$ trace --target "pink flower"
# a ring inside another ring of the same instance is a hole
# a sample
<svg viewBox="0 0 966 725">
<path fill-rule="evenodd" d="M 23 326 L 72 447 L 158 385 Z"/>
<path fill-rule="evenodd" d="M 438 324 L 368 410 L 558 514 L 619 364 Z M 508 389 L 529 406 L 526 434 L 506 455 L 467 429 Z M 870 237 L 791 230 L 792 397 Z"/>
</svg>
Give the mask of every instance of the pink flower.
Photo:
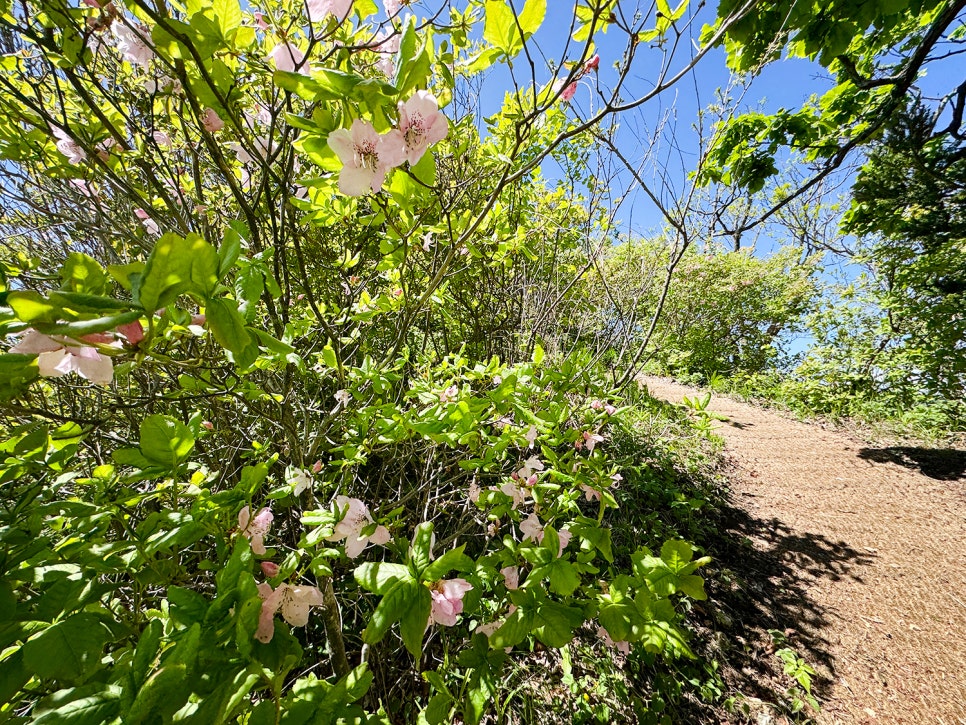
<svg viewBox="0 0 966 725">
<path fill-rule="evenodd" d="M 121 325 L 116 328 L 118 333 L 128 340 L 131 345 L 136 345 L 144 339 L 144 329 L 139 319 L 135 321 Z"/>
<path fill-rule="evenodd" d="M 564 88 L 561 94 L 561 99 L 565 101 L 570 101 L 576 93 L 577 87 L 577 82 L 572 82 Z"/>
<path fill-rule="evenodd" d="M 536 481 L 535 479 L 532 484 L 529 480 L 534 474 L 534 471 L 543 471 L 545 467 L 543 463 L 535 456 L 532 456 L 526 460 L 521 468 L 516 472 L 516 476 L 522 480 L 527 480 L 528 485 L 533 485 Z"/>
<path fill-rule="evenodd" d="M 293 495 L 298 496 L 312 485 L 312 479 L 310 474 L 303 469 L 295 468 L 291 468 L 286 470 L 286 482 L 293 487 Z"/>
<path fill-rule="evenodd" d="M 582 432 L 582 440 L 577 441 L 578 444 L 583 444 L 586 448 L 588 452 L 592 453 L 597 443 L 604 441 L 603 436 L 589 431 Z M 580 445 L 577 445 L 578 449 L 580 449 Z"/>
<path fill-rule="evenodd" d="M 542 543 L 544 536 L 544 527 L 539 521 L 536 514 L 532 514 L 520 524 L 520 529 L 524 536 L 524 540 L 533 540 L 538 544 Z M 572 534 L 568 529 L 564 528 L 558 532 L 559 545 L 558 558 L 560 557 L 572 538 Z"/>
<path fill-rule="evenodd" d="M 54 127 L 53 132 L 56 139 L 57 137 L 56 147 L 67 159 L 70 164 L 77 165 L 81 162 L 86 159 L 86 153 L 77 142 L 68 135 L 66 131 Z"/>
<path fill-rule="evenodd" d="M 117 48 L 124 59 L 133 65 L 147 68 L 154 55 L 152 48 L 148 45 L 145 39 L 150 37 L 150 31 L 146 26 L 139 24 L 134 28 L 124 22 L 118 21 L 113 24 L 113 32 L 117 41 Z"/>
<path fill-rule="evenodd" d="M 399 128 L 405 140 L 406 158 L 411 165 L 415 165 L 429 147 L 446 137 L 448 133 L 448 122 L 445 116 L 439 111 L 437 99 L 430 92 L 419 90 L 404 104 L 400 102 L 398 107 L 400 118 Z"/>
<path fill-rule="evenodd" d="M 438 395 L 441 403 L 450 403 L 455 401 L 458 395 L 459 391 L 458 387 L 454 385 L 448 387 Z"/>
<path fill-rule="evenodd" d="M 500 570 L 501 575 L 504 577 L 505 585 L 508 590 L 514 590 L 518 589 L 519 583 L 519 571 L 517 566 L 509 566 Z"/>
<path fill-rule="evenodd" d="M 100 353 L 93 347 L 82 345 L 69 338 L 48 336 L 31 329 L 9 352 L 19 354 L 38 355 L 39 374 L 43 377 L 59 377 L 73 371 L 85 379 L 99 385 L 107 385 L 113 380 L 113 364 L 111 358 Z"/>
<path fill-rule="evenodd" d="M 474 633 L 479 633 L 484 635 L 489 638 L 491 636 L 504 624 L 505 620 L 501 619 L 489 623 L 478 625 L 474 631 Z"/>
<path fill-rule="evenodd" d="M 268 532 L 274 517 L 269 508 L 263 508 L 252 518 L 249 506 L 246 505 L 238 514 L 238 527 L 241 534 L 251 541 L 251 551 L 258 555 L 263 555 L 267 552 L 264 543 L 264 537 Z"/>
<path fill-rule="evenodd" d="M 262 599 L 262 607 L 255 638 L 264 643 L 270 642 L 274 634 L 274 615 L 281 608 L 283 618 L 293 626 L 305 626 L 308 621 L 309 607 L 314 606 L 323 606 L 324 602 L 321 592 L 315 587 L 306 587 L 283 584 L 273 591 L 269 583 L 258 584 L 259 595 Z"/>
<path fill-rule="evenodd" d="M 214 109 L 207 107 L 201 119 L 202 126 L 204 130 L 210 133 L 214 133 L 223 129 L 225 124 Z"/>
<path fill-rule="evenodd" d="M 514 500 L 511 507 L 514 510 L 521 505 L 526 502 L 527 496 L 527 492 L 517 484 L 512 482 L 506 482 L 500 489 L 501 492 Z"/>
<path fill-rule="evenodd" d="M 323 470 L 323 464 L 321 460 L 317 460 L 312 467 L 312 472 L 317 474 Z"/>
<path fill-rule="evenodd" d="M 593 488 L 586 484 L 580 484 L 580 489 L 584 492 L 586 500 L 589 501 L 597 500 L 598 502 L 601 498 L 601 492 Z"/>
<path fill-rule="evenodd" d="M 406 159 L 406 142 L 401 131 L 394 130 L 382 135 L 377 134 L 372 124 L 361 119 L 356 119 L 350 129 L 337 129 L 328 135 L 328 145 L 339 157 L 343 164 L 339 179 L 340 192 L 350 196 L 363 196 L 371 190 L 376 192 L 382 188 L 388 170 L 402 164 Z"/>
<path fill-rule="evenodd" d="M 520 529 L 523 534 L 523 539 L 526 540 L 530 539 L 538 543 L 542 542 L 543 536 L 543 526 L 539 521 L 535 513 L 520 523 Z"/>
<path fill-rule="evenodd" d="M 463 598 L 467 592 L 473 589 L 472 585 L 463 578 L 448 580 L 442 580 L 435 583 L 431 589 L 432 603 L 430 621 L 446 626 L 454 626 L 457 621 L 457 617 L 463 610 Z"/>
<path fill-rule="evenodd" d="M 88 198 L 95 198 L 96 193 L 88 181 L 81 179 L 72 179 L 68 181 L 77 191 L 81 195 Z"/>
<path fill-rule="evenodd" d="M 297 68 L 301 66 L 305 57 L 304 52 L 295 45 L 291 43 L 282 43 L 275 46 L 268 56 L 274 64 L 277 70 L 285 72 L 295 72 Z M 298 72 L 306 73 L 304 68 Z"/>
<path fill-rule="evenodd" d="M 527 433 L 526 432 L 525 438 L 528 442 L 530 448 L 533 448 L 536 440 L 539 435 L 537 428 L 533 425 L 531 425 Z"/>
<path fill-rule="evenodd" d="M 144 227 L 148 232 L 156 236 L 160 236 L 160 227 L 149 215 L 144 209 L 138 208 L 134 212 L 137 217 L 141 220 Z"/>
<path fill-rule="evenodd" d="M 328 15 L 334 15 L 341 23 L 348 16 L 352 9 L 353 0 L 306 0 L 306 9 L 308 18 L 310 22 L 318 22 L 324 19 Z"/>
<path fill-rule="evenodd" d="M 346 510 L 343 518 L 336 524 L 333 534 L 326 539 L 330 541 L 346 540 L 345 551 L 348 558 L 356 558 L 370 543 L 384 545 L 390 541 L 391 537 L 388 529 L 384 526 L 377 526 L 374 532 L 366 537 L 361 534 L 362 530 L 375 523 L 367 507 L 361 500 L 344 496 L 337 496 L 334 503 L 336 511 Z"/>
<path fill-rule="evenodd" d="M 586 62 L 583 68 L 583 74 L 591 71 L 596 71 L 599 69 L 600 59 L 599 55 L 594 55 L 591 59 Z"/>
<path fill-rule="evenodd" d="M 84 5 L 86 5 L 91 8 L 100 9 L 101 3 L 97 0 L 82 0 Z"/>
<path fill-rule="evenodd" d="M 376 68 L 387 77 L 391 78 L 395 72 L 395 57 L 399 49 L 401 40 L 401 36 L 398 32 L 387 33 L 381 29 L 375 37 L 374 41 L 370 45 L 380 57 L 376 62 Z"/>
<path fill-rule="evenodd" d="M 616 407 L 610 404 L 608 404 L 603 407 L 608 416 L 609 415 L 614 415 L 615 412 L 616 414 L 617 409 Z"/>
<path fill-rule="evenodd" d="M 344 389 L 340 389 L 333 396 L 337 402 L 344 406 L 348 406 L 352 399 L 351 395 L 348 391 Z"/>
<path fill-rule="evenodd" d="M 214 424 L 210 421 L 205 420 L 207 421 L 202 421 L 201 425 L 205 430 L 209 431 L 213 431 L 214 429 Z"/>
<path fill-rule="evenodd" d="M 256 28 L 263 31 L 269 31 L 269 24 L 265 21 L 265 17 L 264 13 L 255 11 L 253 14 L 254 19 Z"/>
<path fill-rule="evenodd" d="M 266 577 L 271 578 L 277 576 L 279 570 L 279 566 L 273 562 L 269 561 L 260 561 L 260 567 L 263 573 Z"/>
<path fill-rule="evenodd" d="M 387 16 L 391 18 L 398 14 L 402 6 L 402 0 L 383 0 L 383 3 Z"/>
<path fill-rule="evenodd" d="M 603 402 L 599 400 L 594 400 L 591 404 L 591 408 L 594 410 L 601 410 L 603 407 Z"/>
<path fill-rule="evenodd" d="M 468 497 L 469 501 L 473 503 L 477 503 L 481 494 L 481 489 L 479 485 L 474 482 L 470 484 L 468 491 Z"/>
<path fill-rule="evenodd" d="M 172 144 L 171 140 L 168 134 L 162 131 L 155 131 L 152 135 L 153 140 L 159 147 L 166 148 L 170 148 Z"/>
</svg>

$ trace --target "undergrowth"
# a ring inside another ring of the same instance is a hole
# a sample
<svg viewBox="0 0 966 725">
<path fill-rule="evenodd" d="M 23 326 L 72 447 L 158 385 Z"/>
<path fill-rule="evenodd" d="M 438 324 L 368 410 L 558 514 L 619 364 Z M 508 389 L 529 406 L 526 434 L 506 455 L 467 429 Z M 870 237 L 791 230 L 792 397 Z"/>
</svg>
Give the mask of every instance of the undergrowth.
<svg viewBox="0 0 966 725">
<path fill-rule="evenodd" d="M 741 680 L 732 674 L 754 654 L 751 644 L 758 634 L 770 642 L 768 631 L 746 632 L 740 618 L 725 613 L 731 606 L 716 600 L 731 591 L 749 588 L 728 564 L 739 544 L 726 528 L 727 486 L 720 456 L 722 445 L 693 406 L 675 405 L 641 394 L 625 417 L 625 424 L 612 430 L 612 451 L 615 460 L 633 464 L 622 469 L 625 478 L 615 492 L 620 506 L 611 527 L 615 560 L 627 559 L 642 544 L 654 549 L 669 538 L 685 538 L 714 560 L 705 570 L 710 599 L 694 603 L 686 618 L 689 632 L 686 649 L 676 657 L 659 658 L 637 645 L 624 652 L 608 646 L 593 629 L 585 626 L 568 646 L 558 651 L 534 645 L 529 656 L 512 667 L 497 695 L 496 722 L 518 724 L 557 722 L 578 723 L 639 723 L 643 725 L 671 725 L 677 723 L 760 722 L 762 714 L 782 714 L 792 722 L 808 722 L 818 705 L 805 680 L 811 671 L 790 644 L 760 664 L 758 682 L 767 684 L 752 694 L 743 692 Z M 788 662 L 794 662 L 797 669 L 790 674 Z"/>
</svg>

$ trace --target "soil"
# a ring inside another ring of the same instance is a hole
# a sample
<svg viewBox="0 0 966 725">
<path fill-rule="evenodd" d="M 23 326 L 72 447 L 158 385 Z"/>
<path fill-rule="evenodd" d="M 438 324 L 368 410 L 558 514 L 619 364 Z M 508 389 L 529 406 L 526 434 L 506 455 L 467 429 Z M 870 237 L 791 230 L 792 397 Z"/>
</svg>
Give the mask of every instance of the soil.
<svg viewBox="0 0 966 725">
<path fill-rule="evenodd" d="M 725 452 L 732 465 L 730 504 L 722 521 L 722 546 L 715 553 L 720 578 L 733 584 L 710 589 L 706 613 L 727 652 L 725 680 L 754 702 L 794 684 L 783 674 L 774 649 L 789 646 L 817 671 L 812 688 L 822 707 L 814 720 L 823 724 L 935 723 L 939 725 L 966 725 L 966 451 L 905 446 L 875 446 L 840 432 L 786 418 L 778 413 L 714 394 L 709 409 L 728 418 L 714 431 L 725 440 Z M 699 391 L 650 376 L 642 380 L 654 398 L 676 402 Z M 781 722 L 781 716 L 761 713 L 757 722 Z"/>
</svg>

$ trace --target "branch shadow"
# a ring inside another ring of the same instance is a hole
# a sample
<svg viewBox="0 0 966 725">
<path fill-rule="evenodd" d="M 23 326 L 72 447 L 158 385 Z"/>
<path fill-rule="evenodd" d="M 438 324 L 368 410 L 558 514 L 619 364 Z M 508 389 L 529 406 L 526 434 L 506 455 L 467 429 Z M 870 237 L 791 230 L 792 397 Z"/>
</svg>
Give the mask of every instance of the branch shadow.
<svg viewBox="0 0 966 725">
<path fill-rule="evenodd" d="M 962 480 L 966 475 L 966 451 L 954 449 L 939 449 L 916 447 L 894 446 L 879 448 L 861 448 L 858 453 L 860 458 L 876 463 L 893 463 L 920 472 L 924 475 L 934 479 L 948 481 Z"/>
<path fill-rule="evenodd" d="M 831 613 L 814 599 L 812 591 L 824 581 L 836 581 L 847 578 L 862 582 L 865 568 L 873 563 L 876 555 L 853 548 L 848 542 L 832 540 L 822 535 L 794 531 L 781 520 L 757 518 L 730 499 L 721 506 L 717 529 L 704 543 L 718 575 L 707 577 L 708 601 L 695 610 L 702 619 L 699 639 L 712 643 L 710 651 L 703 653 L 721 662 L 723 676 L 730 689 L 785 710 L 788 701 L 787 690 L 796 683 L 786 675 L 775 651 L 788 646 L 817 671 L 812 683 L 812 693 L 821 703 L 836 678 L 836 667 L 828 637 L 834 624 Z"/>
</svg>

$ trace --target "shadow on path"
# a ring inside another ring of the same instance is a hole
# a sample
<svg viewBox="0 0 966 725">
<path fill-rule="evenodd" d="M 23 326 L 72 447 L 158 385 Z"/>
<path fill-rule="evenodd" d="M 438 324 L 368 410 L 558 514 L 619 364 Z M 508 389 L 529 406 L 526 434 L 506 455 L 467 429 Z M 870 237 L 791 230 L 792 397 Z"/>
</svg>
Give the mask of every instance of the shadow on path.
<svg viewBox="0 0 966 725">
<path fill-rule="evenodd" d="M 966 451 L 953 449 L 938 449 L 895 446 L 880 448 L 861 448 L 858 455 L 863 459 L 878 463 L 894 463 L 919 472 L 933 479 L 948 481 L 963 479 L 966 474 Z"/>
<path fill-rule="evenodd" d="M 823 580 L 833 581 L 848 578 L 861 582 L 864 575 L 863 568 L 872 563 L 875 556 L 854 548 L 846 542 L 831 540 L 819 534 L 794 532 L 779 519 L 761 519 L 740 508 L 740 503 L 732 501 L 722 508 L 719 531 L 705 545 L 722 575 L 709 582 L 709 595 L 717 610 L 708 613 L 708 626 L 723 633 L 728 644 L 718 656 L 727 663 L 724 674 L 729 684 L 746 695 L 771 703 L 783 702 L 787 689 L 795 683 L 782 673 L 782 665 L 774 650 L 789 647 L 817 669 L 818 673 L 812 684 L 812 693 L 822 702 L 835 676 L 835 665 L 825 633 L 836 629 L 827 611 L 813 600 L 809 592 Z"/>
</svg>

